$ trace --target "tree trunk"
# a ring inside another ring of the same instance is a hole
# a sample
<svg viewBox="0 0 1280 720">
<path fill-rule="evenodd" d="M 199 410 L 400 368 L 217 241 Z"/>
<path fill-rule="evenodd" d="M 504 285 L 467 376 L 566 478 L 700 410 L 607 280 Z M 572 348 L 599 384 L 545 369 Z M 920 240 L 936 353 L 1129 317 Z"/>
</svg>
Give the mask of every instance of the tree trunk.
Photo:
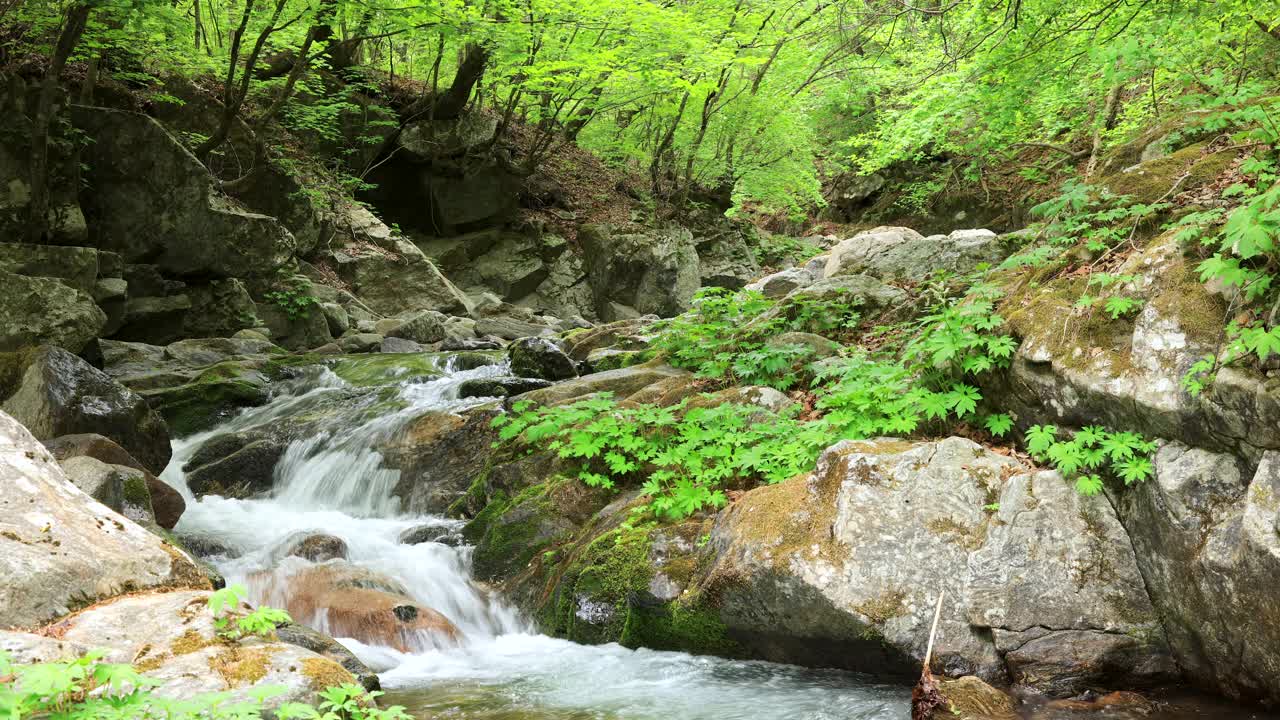
<svg viewBox="0 0 1280 720">
<path fill-rule="evenodd" d="M 30 200 L 28 210 L 28 240 L 32 242 L 42 242 L 47 239 L 49 228 L 49 208 L 50 198 L 48 156 L 49 129 L 52 121 L 53 109 L 58 89 L 58 81 L 69 57 L 83 36 L 91 10 L 88 4 L 78 4 L 69 9 L 65 19 L 45 76 L 32 120 L 30 168 Z"/>
</svg>

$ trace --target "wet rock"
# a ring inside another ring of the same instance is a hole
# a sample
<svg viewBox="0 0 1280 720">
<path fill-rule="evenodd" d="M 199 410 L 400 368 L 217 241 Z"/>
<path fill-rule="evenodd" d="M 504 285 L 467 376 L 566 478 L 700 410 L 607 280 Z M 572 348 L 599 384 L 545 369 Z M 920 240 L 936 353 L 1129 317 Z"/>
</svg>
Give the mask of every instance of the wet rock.
<svg viewBox="0 0 1280 720">
<path fill-rule="evenodd" d="M 498 355 L 464 351 L 450 357 L 448 361 L 448 366 L 456 371 L 465 371 L 483 367 L 501 365 L 502 359 Z"/>
<path fill-rule="evenodd" d="M 537 321 L 531 314 L 525 317 L 503 314 L 486 316 L 477 319 L 475 329 L 478 334 L 494 336 L 506 340 L 514 340 L 522 338 L 549 334 L 553 332 L 551 326 L 545 323 Z"/>
<path fill-rule="evenodd" d="M 278 547 L 272 551 L 272 557 L 278 560 L 291 556 L 296 556 L 316 563 L 337 559 L 346 560 L 348 553 L 348 547 L 346 542 L 338 537 L 320 532 L 311 532 L 303 531 L 291 535 L 279 543 Z"/>
<path fill-rule="evenodd" d="M 273 302 L 255 304 L 256 309 L 264 324 L 269 328 L 272 341 L 289 350 L 306 350 L 328 344 L 333 340 L 324 311 L 316 304 L 309 305 L 291 313 Z"/>
<path fill-rule="evenodd" d="M 73 457 L 84 456 L 91 457 L 108 464 L 129 466 L 141 470 L 146 469 L 125 450 L 116 443 L 105 436 L 94 433 L 83 433 L 60 436 L 43 442 L 44 446 L 59 462 Z"/>
<path fill-rule="evenodd" d="M 159 471 L 167 465 L 171 454 L 168 430 L 164 421 L 141 396 L 118 383 L 104 373 L 63 349 L 45 346 L 16 353 L 0 354 L 0 409 L 12 415 L 39 439 L 50 439 L 63 435 L 82 433 L 98 433 L 115 441 L 148 469 Z"/>
<path fill-rule="evenodd" d="M 1009 695 L 974 676 L 967 676 L 955 679 L 939 678 L 939 688 L 944 704 L 924 720 L 1016 720 L 1020 718 L 1016 710 L 1016 704 Z"/>
<path fill-rule="evenodd" d="M 375 672 L 357 658 L 355 654 L 331 637 L 309 627 L 291 622 L 276 628 L 276 636 L 280 642 L 298 646 L 318 654 L 336 663 L 353 675 L 364 689 L 371 692 L 381 689 L 380 680 Z"/>
<path fill-rule="evenodd" d="M 189 489 L 195 496 L 214 495 L 231 498 L 245 498 L 269 491 L 274 486 L 274 469 L 288 447 L 288 441 L 282 437 L 268 436 L 256 431 L 247 431 L 214 437 L 206 441 L 183 467 Z"/>
<path fill-rule="evenodd" d="M 78 353 L 103 330 L 108 319 L 89 294 L 71 287 L 56 279 L 18 275 L 0 269 L 0 284 L 5 290 L 0 296 L 0 352 L 17 350 L 31 345 L 50 344 Z"/>
<path fill-rule="evenodd" d="M 426 543 L 437 543 L 455 547 L 462 545 L 464 541 L 458 529 L 454 526 L 430 525 L 422 525 L 405 530 L 399 537 L 399 543 L 406 545 L 416 545 Z"/>
<path fill-rule="evenodd" d="M 995 682 L 1011 679 L 1055 696 L 1071 695 L 1093 685 L 1135 686 L 1169 681 L 1177 674 L 1127 535 L 1104 497 L 1084 498 L 1056 473 L 1030 471 L 967 440 L 952 438 L 932 444 L 895 441 L 842 442 L 825 451 L 813 476 L 751 491 L 720 515 L 710 539 L 715 559 L 706 575 L 721 600 L 720 616 L 736 640 L 763 658 L 820 665 L 839 664 L 877 672 L 916 672 L 927 642 L 937 591 L 948 595 L 934 656 L 939 668 L 952 675 L 974 674 Z"/>
<path fill-rule="evenodd" d="M 459 387 L 459 398 L 488 397 L 501 398 L 520 394 L 543 388 L 550 387 L 553 383 L 547 380 L 511 377 L 483 378 L 464 381 Z"/>
<path fill-rule="evenodd" d="M 24 276 L 58 279 L 68 286 L 88 294 L 92 293 L 99 275 L 98 251 L 93 248 L 11 242 L 0 242 L 0 270 Z"/>
<path fill-rule="evenodd" d="M 578 377 L 578 373 L 574 363 L 554 342 L 544 338 L 527 337 L 516 341 L 507 349 L 512 372 L 517 376 L 555 381 Z"/>
<path fill-rule="evenodd" d="M 231 644 L 219 642 L 208 605 L 209 592 L 189 591 L 135 595 L 92 607 L 55 625 L 56 634 L 69 643 L 106 650 L 105 662 L 131 664 L 160 683 L 150 690 L 160 697 L 184 699 L 207 693 L 226 692 L 228 703 L 255 699 L 256 691 L 269 685 L 284 691 L 265 700 L 264 707 L 271 710 L 286 702 L 317 703 L 320 689 L 357 681 L 354 675 L 336 661 L 298 644 L 256 637 L 243 638 Z"/>
<path fill-rule="evenodd" d="M 404 652 L 421 651 L 438 647 L 456 645 L 463 636 L 448 618 L 434 610 L 416 603 L 401 590 L 389 589 L 399 585 L 390 579 L 382 580 L 371 570 L 357 575 L 338 563 L 309 567 L 282 580 L 269 578 L 271 597 L 285 597 L 285 609 L 296 619 L 308 624 L 322 627 L 335 636 L 353 638 L 367 644 L 388 646 Z"/>
<path fill-rule="evenodd" d="M 6 580 L 0 591 L 0 627 L 33 627 L 68 613 L 75 607 L 126 592 L 150 588 L 184 586 L 208 587 L 208 580 L 197 568 L 192 559 L 133 522 L 112 511 L 72 485 L 48 451 L 12 417 L 0 411 L 0 475 L 9 479 L 0 485 L 0 576 Z"/>
<path fill-rule="evenodd" d="M 409 423 L 391 443 L 381 448 L 387 466 L 400 469 L 400 478 L 393 492 L 400 497 L 405 511 L 417 513 L 441 513 L 465 494 L 477 476 L 483 472 L 493 452 L 491 446 L 497 436 L 491 422 L 498 412 L 493 406 L 483 406 L 461 415 L 443 412 L 428 412 Z"/>
<path fill-rule="evenodd" d="M 643 362 L 649 358 L 649 353 L 637 350 L 624 350 L 610 347 L 597 349 L 590 352 L 582 364 L 584 374 L 588 374 L 624 368 Z"/>
</svg>

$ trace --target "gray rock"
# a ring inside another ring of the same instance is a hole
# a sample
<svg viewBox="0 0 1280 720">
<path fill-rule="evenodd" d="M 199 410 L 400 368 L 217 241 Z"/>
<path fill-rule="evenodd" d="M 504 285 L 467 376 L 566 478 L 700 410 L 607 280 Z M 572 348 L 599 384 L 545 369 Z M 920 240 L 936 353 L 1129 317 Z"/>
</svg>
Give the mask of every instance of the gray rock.
<svg viewBox="0 0 1280 720">
<path fill-rule="evenodd" d="M 614 228 L 604 225 L 587 225 L 580 230 L 579 235 L 588 282 L 592 288 L 596 312 L 606 321 L 621 319 L 610 307 L 610 303 L 631 307 L 641 315 L 652 313 L 662 316 L 672 316 L 689 309 L 694 294 L 701 285 L 700 265 L 692 236 L 686 229 L 650 230 L 636 227 Z"/>
<path fill-rule="evenodd" d="M 921 281 L 940 270 L 960 274 L 971 272 L 981 263 L 997 264 L 1010 253 L 1000 242 L 995 233 L 987 230 L 958 230 L 947 236 L 924 237 L 909 228 L 885 227 L 859 234 L 841 242 L 832 248 L 824 270 L 824 277 L 863 273 L 886 279 Z"/>
<path fill-rule="evenodd" d="M 263 437 L 261 433 L 245 431 L 216 437 L 206 441 L 183 467 L 189 489 L 197 498 L 207 494 L 233 498 L 245 498 L 268 491 L 274 486 L 274 468 L 288 447 L 287 441 L 277 437 Z"/>
<path fill-rule="evenodd" d="M 330 343 L 333 339 L 329 327 L 329 322 L 319 305 L 309 305 L 291 315 L 285 309 L 274 303 L 268 302 L 256 304 L 258 314 L 270 330 L 272 341 L 289 350 L 306 350 Z"/>
<path fill-rule="evenodd" d="M 437 312 L 428 310 L 417 314 L 407 319 L 384 333 L 389 337 L 403 338 L 421 344 L 427 344 L 439 342 L 446 337 L 446 333 L 443 321 L 444 316 Z"/>
<path fill-rule="evenodd" d="M 215 191 L 209 171 L 155 120 L 144 115 L 110 109 L 75 106 L 72 112 L 72 122 L 94 140 L 85 149 L 86 181 L 95 191 L 86 195 L 85 211 L 94 218 L 94 237 L 97 247 L 119 253 L 128 262 L 152 262 L 168 275 L 218 278 L 267 276 L 291 258 L 297 246 L 292 235 L 275 218 L 242 210 Z"/>
<path fill-rule="evenodd" d="M 171 454 L 168 430 L 164 421 L 143 398 L 79 358 L 60 348 L 42 347 L 23 353 L 14 354 L 0 360 L 12 364 L 12 385 L 0 388 L 0 408 L 24 424 L 37 438 L 50 439 L 63 435 L 82 433 L 97 433 L 112 439 L 149 469 L 160 471 L 167 465 Z"/>
<path fill-rule="evenodd" d="M 418 353 L 426 351 L 424 347 L 415 342 L 401 338 L 387 337 L 382 340 L 379 348 L 379 352 L 386 353 Z"/>
<path fill-rule="evenodd" d="M 182 337 L 206 338 L 211 337 L 228 337 L 241 330 L 261 326 L 263 321 L 258 317 L 256 307 L 243 283 L 239 279 L 232 278 L 224 280 L 216 280 L 200 285 L 189 285 L 184 294 L 190 299 L 190 309 L 186 314 L 182 330 Z"/>
<path fill-rule="evenodd" d="M 407 425 L 400 440 L 382 450 L 387 466 L 400 470 L 400 477 L 393 491 L 402 500 L 405 512 L 413 513 L 441 513 L 465 494 L 474 481 L 484 470 L 491 457 L 491 447 L 497 436 L 491 422 L 499 412 L 494 405 L 485 405 L 460 415 L 436 411 L 425 413 Z"/>
<path fill-rule="evenodd" d="M 814 275 L 809 270 L 802 268 L 789 268 L 764 277 L 757 281 L 744 286 L 746 290 L 759 292 L 768 298 L 781 298 L 796 289 L 810 286 L 815 280 Z"/>
<path fill-rule="evenodd" d="M 351 651 L 331 637 L 309 627 L 295 623 L 288 623 L 277 628 L 276 635 L 280 642 L 298 646 L 318 654 L 336 663 L 352 674 L 364 689 L 371 692 L 381 689 L 380 681 L 377 674 L 357 658 Z"/>
<path fill-rule="evenodd" d="M 339 537 L 316 531 L 301 531 L 292 534 L 280 542 L 272 551 L 271 556 L 274 562 L 278 562 L 284 558 L 294 556 L 318 563 L 336 559 L 348 560 L 348 547 L 346 542 Z"/>
<path fill-rule="evenodd" d="M 592 374 L 556 383 L 549 387 L 524 393 L 519 398 L 539 405 L 553 405 L 571 401 L 584 396 L 599 392 L 609 392 L 619 399 L 628 397 L 648 387 L 664 381 L 692 382 L 692 373 L 652 362 L 609 371 Z"/>
<path fill-rule="evenodd" d="M 1189 680 L 1228 696 L 1255 698 L 1272 703 L 1280 699 L 1280 681 L 1275 673 L 1280 667 L 1280 608 L 1275 604 L 1274 580 L 1280 570 L 1280 533 L 1276 525 L 1280 515 L 1280 454 L 1267 452 L 1250 480 L 1247 466 L 1231 456 L 1171 443 L 1160 448 L 1155 457 L 1155 477 L 1116 494 L 1114 501 L 1128 532 L 1153 601 L 1162 616 L 1173 654 Z"/>
<path fill-rule="evenodd" d="M 551 328 L 544 324 L 505 315 L 498 316 L 487 316 L 477 319 L 475 329 L 478 335 L 491 335 L 507 340 L 514 340 L 526 337 L 550 334 L 553 332 Z"/>
<path fill-rule="evenodd" d="M 486 397 L 506 397 L 516 395 L 551 386 L 551 382 L 547 380 L 524 378 L 511 377 L 507 378 L 493 378 L 473 379 L 465 381 L 459 386 L 459 398 Z"/>
<path fill-rule="evenodd" d="M 183 338 L 188 315 L 192 308 L 190 296 L 183 294 L 159 297 L 129 297 L 125 307 L 125 315 L 122 327 L 116 332 L 116 337 L 123 340 L 162 345 Z"/>
<path fill-rule="evenodd" d="M 521 377 L 549 380 L 562 380 L 577 377 L 578 373 L 574 362 L 553 342 L 545 338 L 525 337 L 509 345 L 508 352 L 511 370 L 514 374 Z"/>
<path fill-rule="evenodd" d="M 501 349 L 502 345 L 498 342 L 490 340 L 474 339 L 451 339 L 444 340 L 440 348 L 443 351 L 471 351 L 494 350 Z"/>
<path fill-rule="evenodd" d="M 350 329 L 350 322 L 346 310 L 339 304 L 332 302 L 320 303 L 320 308 L 324 315 L 328 324 L 330 334 L 334 337 L 340 337 Z"/>
<path fill-rule="evenodd" d="M 709 239 L 699 239 L 696 246 L 699 262 L 701 285 L 705 287 L 720 287 L 737 290 L 761 275 L 761 269 L 752 251 L 742 233 L 730 229 L 714 235 Z"/>
<path fill-rule="evenodd" d="M 824 452 L 813 476 L 751 491 L 719 516 L 710 540 L 714 559 L 705 576 L 727 580 L 717 587 L 721 617 L 738 641 L 765 659 L 844 666 L 879 672 L 914 669 L 925 652 L 938 591 L 947 593 L 934 656 L 944 673 L 1016 681 L 1055 696 L 1071 695 L 1093 685 L 1126 687 L 1172 680 L 1177 675 L 1127 535 L 1104 497 L 1083 498 L 1055 472 L 1033 472 L 966 439 L 950 438 L 939 442 L 914 444 L 896 440 L 841 442 Z"/>
<path fill-rule="evenodd" d="M 374 333 L 358 333 L 353 335 L 349 335 L 338 340 L 338 344 L 344 353 L 361 353 L 374 352 L 379 350 L 384 339 L 384 336 Z"/>
<path fill-rule="evenodd" d="M 160 682 L 150 691 L 161 697 L 184 699 L 208 693 L 227 693 L 226 703 L 244 702 L 255 698 L 256 691 L 271 685 L 282 691 L 262 703 L 268 712 L 287 702 L 318 703 L 320 690 L 325 686 L 356 682 L 356 678 L 336 661 L 302 646 L 315 641 L 289 633 L 298 644 L 256 637 L 243 638 L 229 645 L 218 641 L 211 611 L 207 610 L 209 591 L 183 591 L 130 596 L 89 609 L 69 618 L 58 626 L 66 642 L 105 650 L 104 662 L 144 665 L 147 676 Z"/>
<path fill-rule="evenodd" d="M 470 313 L 470 302 L 465 295 L 446 279 L 416 246 L 406 241 L 394 239 L 387 253 L 361 252 L 351 248 L 334 253 L 339 276 L 352 287 L 357 296 L 374 311 L 389 316 L 410 309 L 429 309 L 448 314 Z"/>
<path fill-rule="evenodd" d="M 61 436 L 44 442 L 45 446 L 59 462 L 73 482 L 93 496 L 136 522 L 148 526 L 152 523 L 166 530 L 173 530 L 186 508 L 185 498 L 179 492 L 152 474 L 125 450 L 110 439 L 98 434 L 87 433 Z M 114 505 L 91 492 L 73 477 L 73 473 L 66 463 L 73 458 L 85 458 L 105 463 L 105 467 L 119 477 L 121 494 L 119 505 Z"/>
<path fill-rule="evenodd" d="M 0 295 L 0 352 L 15 350 L 31 345 L 50 344 L 65 348 L 73 352 L 80 352 L 107 324 L 108 318 L 87 293 L 73 288 L 56 279 L 18 275 L 0 269 L 0 286 L 5 289 Z"/>
<path fill-rule="evenodd" d="M 76 607 L 125 592 L 188 585 L 208 587 L 208 581 L 188 556 L 95 500 L 72 485 L 48 451 L 12 417 L 0 411 L 0 476 L 9 479 L 0 485 L 0 573 L 6 580 L 0 590 L 0 627 L 35 627 L 66 614 Z"/>
<path fill-rule="evenodd" d="M 20 275 L 56 279 L 71 287 L 88 294 L 92 293 L 99 275 L 98 253 L 94 248 L 30 244 L 26 243 L 0 242 L 0 270 Z"/>
</svg>

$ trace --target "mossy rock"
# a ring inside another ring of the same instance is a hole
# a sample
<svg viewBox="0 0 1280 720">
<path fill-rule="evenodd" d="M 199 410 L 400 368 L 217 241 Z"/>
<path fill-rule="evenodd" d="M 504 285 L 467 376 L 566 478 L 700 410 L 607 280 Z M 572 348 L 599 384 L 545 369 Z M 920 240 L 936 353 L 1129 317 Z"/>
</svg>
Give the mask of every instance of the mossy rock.
<svg viewBox="0 0 1280 720">
<path fill-rule="evenodd" d="M 264 384 L 239 380 L 216 380 L 205 382 L 199 381 L 173 388 L 142 392 L 148 403 L 164 417 L 174 435 L 180 437 L 210 429 L 226 419 L 230 414 L 241 408 L 259 406 L 268 400 L 268 394 Z"/>
<path fill-rule="evenodd" d="M 575 528 L 568 520 L 557 516 L 555 505 L 547 498 L 550 482 L 527 488 L 510 499 L 500 491 L 489 503 L 463 530 L 464 537 L 476 546 L 472 558 L 474 575 L 481 580 L 494 580 L 509 577 L 526 567 L 534 556 L 557 540 L 566 538 Z"/>
<path fill-rule="evenodd" d="M 1209 152 L 1207 143 L 1198 143 L 1169 155 L 1112 174 L 1102 179 L 1102 183 L 1116 195 L 1131 196 L 1135 202 L 1152 203 L 1171 197 L 1175 193 L 1204 186 L 1218 179 L 1236 159 L 1235 151 L 1223 151 Z M 1183 173 L 1187 173 L 1187 177 L 1179 183 Z"/>
</svg>

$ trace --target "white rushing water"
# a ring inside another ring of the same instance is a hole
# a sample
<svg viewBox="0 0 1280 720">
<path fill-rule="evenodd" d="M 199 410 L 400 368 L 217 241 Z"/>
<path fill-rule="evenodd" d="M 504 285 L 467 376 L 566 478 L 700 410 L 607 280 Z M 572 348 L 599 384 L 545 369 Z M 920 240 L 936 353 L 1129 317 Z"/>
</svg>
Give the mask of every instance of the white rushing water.
<svg viewBox="0 0 1280 720">
<path fill-rule="evenodd" d="M 616 645 L 584 646 L 543 636 L 502 599 L 470 580 L 470 548 L 431 542 L 405 546 L 398 541 L 404 531 L 426 525 L 457 533 L 461 522 L 437 516 L 403 514 L 393 493 L 400 471 L 384 467 L 376 447 L 427 410 L 461 410 L 486 400 L 457 398 L 462 381 L 506 374 L 502 365 L 455 372 L 446 368 L 438 379 L 397 381 L 378 397 L 394 396 L 404 408 L 378 411 L 371 403 L 375 393 L 358 392 L 332 372 L 318 367 L 279 385 L 270 404 L 245 411 L 214 430 L 174 442 L 174 458 L 163 477 L 187 496 L 188 506 L 176 531 L 183 537 L 226 549 L 212 559 L 230 583 L 246 584 L 257 603 L 286 607 L 287 577 L 313 565 L 298 557 L 279 558 L 281 542 L 302 531 L 322 532 L 345 540 L 349 562 L 393 579 L 415 602 L 444 614 L 462 633 L 461 641 L 428 640 L 410 652 L 338 638 L 379 674 L 392 699 L 420 718 L 447 717 L 473 720 L 522 719 L 716 720 L 733 719 L 884 720 L 908 716 L 908 698 L 904 688 L 876 685 L 849 674 L 626 648 Z M 206 441 L 229 432 L 264 432 L 285 419 L 314 412 L 319 408 L 339 409 L 322 429 L 290 445 L 276 467 L 273 496 L 244 500 L 208 496 L 194 500 L 181 468 Z M 327 630 L 323 611 L 311 618 L 296 618 Z"/>
</svg>

